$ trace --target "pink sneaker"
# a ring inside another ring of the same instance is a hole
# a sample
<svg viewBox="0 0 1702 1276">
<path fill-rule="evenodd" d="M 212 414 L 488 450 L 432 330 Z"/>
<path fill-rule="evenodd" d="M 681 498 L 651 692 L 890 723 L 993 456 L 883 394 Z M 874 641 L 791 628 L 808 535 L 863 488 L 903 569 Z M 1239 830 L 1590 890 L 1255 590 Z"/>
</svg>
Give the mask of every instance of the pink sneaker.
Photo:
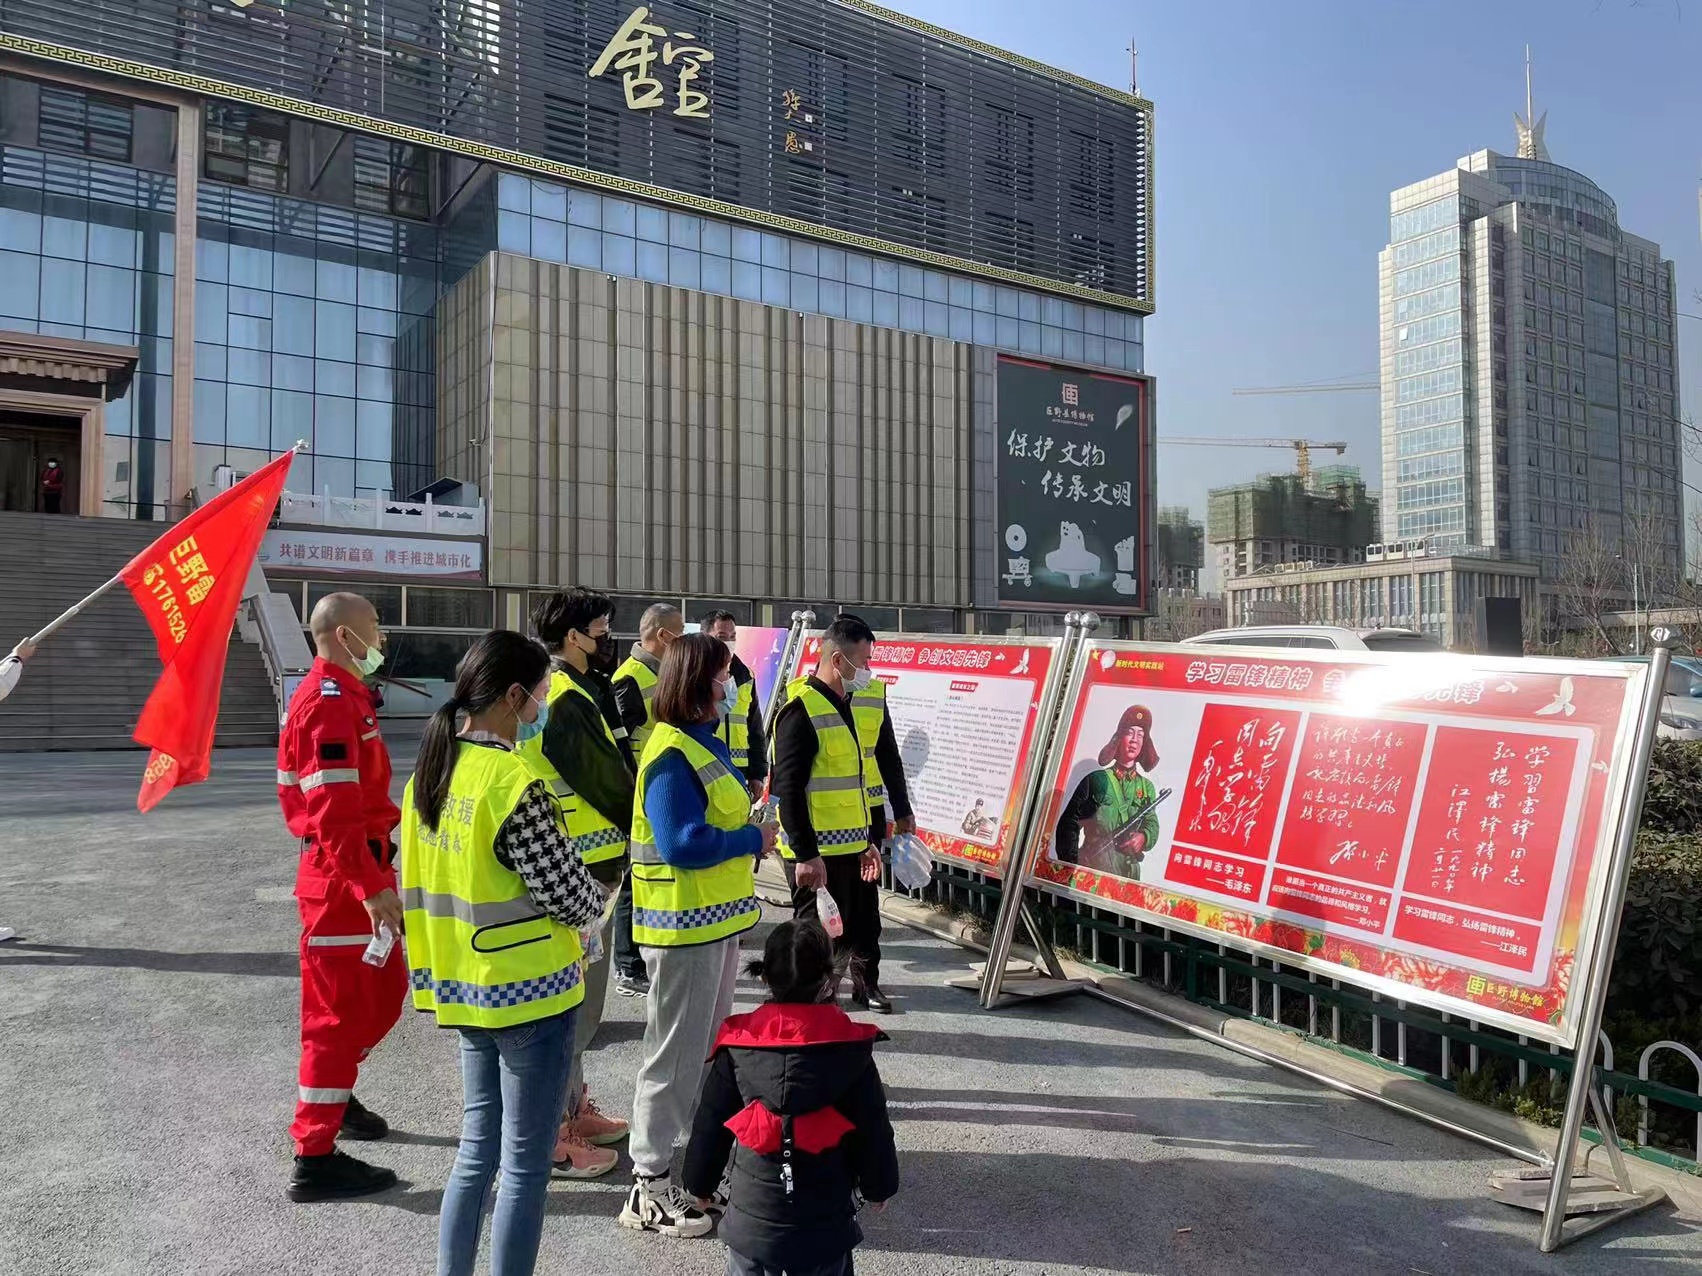
<svg viewBox="0 0 1702 1276">
<path fill-rule="evenodd" d="M 573 1132 L 564 1129 L 552 1153 L 552 1172 L 556 1177 L 579 1180 L 598 1178 L 612 1171 L 618 1163 L 619 1155 L 610 1149 L 594 1147 Z"/>
<path fill-rule="evenodd" d="M 626 1120 L 602 1114 L 586 1090 L 582 1095 L 577 1116 L 563 1123 L 564 1132 L 570 1130 L 587 1143 L 599 1147 L 604 1147 L 617 1143 L 626 1137 L 629 1131 L 629 1124 Z"/>
</svg>

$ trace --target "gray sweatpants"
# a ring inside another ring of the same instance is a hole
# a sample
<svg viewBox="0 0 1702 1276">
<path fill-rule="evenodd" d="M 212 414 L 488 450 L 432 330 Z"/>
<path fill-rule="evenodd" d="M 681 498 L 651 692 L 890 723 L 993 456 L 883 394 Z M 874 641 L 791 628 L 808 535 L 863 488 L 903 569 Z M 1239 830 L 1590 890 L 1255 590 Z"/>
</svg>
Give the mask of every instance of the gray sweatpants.
<svg viewBox="0 0 1702 1276">
<path fill-rule="evenodd" d="M 631 1120 L 629 1149 L 636 1173 L 649 1177 L 670 1171 L 674 1146 L 689 1134 L 711 1047 L 722 1023 L 731 1011 L 738 968 L 739 940 L 737 936 L 707 944 L 688 947 L 640 947 L 651 985 L 647 1003 L 647 1020 L 642 1044 L 643 1062 L 638 1075 Z"/>
<path fill-rule="evenodd" d="M 603 1019 L 612 962 L 608 953 L 613 925 L 612 921 L 602 929 L 604 953 L 603 959 L 584 968 L 585 996 L 578 1009 L 572 1046 L 573 1056 L 567 1091 L 565 1113 L 570 1118 L 576 1115 L 581 1099 L 584 1074 L 584 1052 L 590 1047 Z"/>
</svg>

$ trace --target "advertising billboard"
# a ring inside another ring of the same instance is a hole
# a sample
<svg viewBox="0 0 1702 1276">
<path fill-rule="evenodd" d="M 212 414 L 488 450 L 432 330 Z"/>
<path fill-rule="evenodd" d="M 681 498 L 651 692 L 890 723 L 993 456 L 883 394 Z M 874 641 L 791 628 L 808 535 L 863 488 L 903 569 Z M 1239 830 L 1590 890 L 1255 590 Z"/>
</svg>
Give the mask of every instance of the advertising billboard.
<svg viewBox="0 0 1702 1276">
<path fill-rule="evenodd" d="M 1106 615 L 1148 611 L 1151 564 L 1151 384 L 1149 378 L 1114 375 L 1002 356 L 997 359 L 995 524 L 998 537 L 996 581 L 999 605 L 1032 610 L 1094 610 Z"/>
</svg>

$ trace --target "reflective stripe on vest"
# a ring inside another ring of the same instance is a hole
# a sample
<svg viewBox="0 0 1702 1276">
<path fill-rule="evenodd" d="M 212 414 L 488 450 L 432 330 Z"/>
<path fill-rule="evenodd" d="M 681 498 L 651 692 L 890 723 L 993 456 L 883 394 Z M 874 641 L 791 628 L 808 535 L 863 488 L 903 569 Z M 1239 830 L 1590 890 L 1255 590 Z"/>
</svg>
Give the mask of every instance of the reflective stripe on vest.
<svg viewBox="0 0 1702 1276">
<path fill-rule="evenodd" d="M 735 768 L 742 771 L 748 768 L 750 760 L 749 737 L 749 722 L 754 696 L 754 682 L 739 683 L 732 713 L 717 726 L 716 735 L 727 744 Z"/>
<path fill-rule="evenodd" d="M 617 859 L 626 854 L 626 836 L 589 803 L 577 795 L 569 783 L 556 770 L 543 751 L 543 735 L 539 734 L 518 745 L 518 751 L 534 769 L 547 779 L 564 817 L 568 834 L 582 861 L 588 865 Z M 548 700 L 552 706 L 564 695 L 577 694 L 589 701 L 609 743 L 618 749 L 615 737 L 594 697 L 563 670 L 553 669 L 550 678 Z"/>
<path fill-rule="evenodd" d="M 581 947 L 577 930 L 555 923 L 536 905 L 519 874 L 503 866 L 494 853 L 496 835 L 532 785 L 544 778 L 525 755 L 463 741 L 458 745 L 451 782 L 436 829 L 426 828 L 415 801 L 415 780 L 409 780 L 402 802 L 400 880 L 412 998 L 415 1009 L 434 1012 L 441 1026 L 500 1028 L 560 1014 L 583 1001 Z"/>
<path fill-rule="evenodd" d="M 823 854 L 846 854 L 862 850 L 868 843 L 871 818 L 860 742 L 835 705 L 804 678 L 787 685 L 787 700 L 799 699 L 817 735 L 818 747 L 806 788 L 810 826 L 816 831 L 818 850 Z M 782 856 L 795 859 L 783 831 L 779 843 Z"/>
<path fill-rule="evenodd" d="M 747 826 L 751 802 L 743 781 L 712 752 L 683 731 L 664 723 L 656 725 L 641 762 L 635 799 L 632 846 L 633 936 L 637 944 L 660 947 L 687 946 L 718 941 L 752 928 L 760 918 L 760 906 L 754 897 L 753 858 L 742 855 L 705 869 L 688 869 L 666 864 L 655 846 L 655 832 L 643 811 L 648 774 L 658 760 L 672 751 L 682 755 L 703 784 L 707 800 L 706 818 L 712 827 L 730 831 Z"/>
<path fill-rule="evenodd" d="M 886 716 L 886 685 L 877 677 L 868 687 L 852 696 L 851 705 L 862 753 L 863 776 L 871 807 L 883 803 L 886 797 L 886 787 L 875 755 L 881 727 Z"/>
<path fill-rule="evenodd" d="M 659 659 L 635 644 L 629 657 L 615 672 L 613 679 L 630 678 L 641 692 L 646 712 L 645 724 L 630 731 L 630 742 L 635 754 L 642 756 L 656 724 L 653 702 L 660 664 Z"/>
</svg>

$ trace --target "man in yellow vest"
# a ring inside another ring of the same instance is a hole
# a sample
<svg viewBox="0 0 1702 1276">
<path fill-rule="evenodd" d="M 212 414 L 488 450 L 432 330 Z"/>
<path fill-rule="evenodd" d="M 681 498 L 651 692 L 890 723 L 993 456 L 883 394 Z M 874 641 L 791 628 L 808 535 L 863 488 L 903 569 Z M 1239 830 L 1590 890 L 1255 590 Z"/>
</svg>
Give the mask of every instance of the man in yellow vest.
<svg viewBox="0 0 1702 1276">
<path fill-rule="evenodd" d="M 817 892 L 825 888 L 838 906 L 845 926 L 835 951 L 849 955 L 853 1004 L 888 1014 L 893 1006 L 879 986 L 880 920 L 877 882 L 881 865 L 878 845 L 885 832 L 884 808 L 869 803 L 862 750 L 852 706 L 853 696 L 872 682 L 873 631 L 861 620 L 841 615 L 824 632 L 816 673 L 787 686 L 789 699 L 775 720 L 770 794 L 778 806 L 781 854 L 793 864 L 794 910 L 799 918 L 817 918 Z"/>
<path fill-rule="evenodd" d="M 622 719 L 630 737 L 631 748 L 635 758 L 641 758 L 656 720 L 652 704 L 662 657 L 668 648 L 684 631 L 684 618 L 679 608 L 667 603 L 656 603 L 646 609 L 640 618 L 639 641 L 633 645 L 629 658 L 617 668 L 613 676 L 613 684 Z"/>
<path fill-rule="evenodd" d="M 701 623 L 701 630 L 721 640 L 733 654 L 731 667 L 737 695 L 732 712 L 717 729 L 717 736 L 727 744 L 735 767 L 742 775 L 752 796 L 761 795 L 768 776 L 767 750 L 763 724 L 763 711 L 752 671 L 736 654 L 737 622 L 732 613 L 724 610 L 710 612 Z"/>
<path fill-rule="evenodd" d="M 550 695 L 542 733 L 520 743 L 519 749 L 548 780 L 563 809 L 568 834 L 588 870 L 608 890 L 615 890 L 627 872 L 635 779 L 630 757 L 604 716 L 598 698 L 602 691 L 589 667 L 608 637 L 612 603 L 607 596 L 581 587 L 549 593 L 532 609 L 534 632 L 551 655 Z M 619 1157 L 608 1146 L 626 1137 L 627 1122 L 601 1113 L 583 1082 L 583 1057 L 601 1024 L 609 979 L 609 926 L 601 933 L 602 957 L 585 965 L 585 998 L 575 1023 L 574 1054 L 564 1121 L 553 1159 L 558 1176 L 574 1178 L 593 1177 L 612 1168 Z"/>
</svg>

